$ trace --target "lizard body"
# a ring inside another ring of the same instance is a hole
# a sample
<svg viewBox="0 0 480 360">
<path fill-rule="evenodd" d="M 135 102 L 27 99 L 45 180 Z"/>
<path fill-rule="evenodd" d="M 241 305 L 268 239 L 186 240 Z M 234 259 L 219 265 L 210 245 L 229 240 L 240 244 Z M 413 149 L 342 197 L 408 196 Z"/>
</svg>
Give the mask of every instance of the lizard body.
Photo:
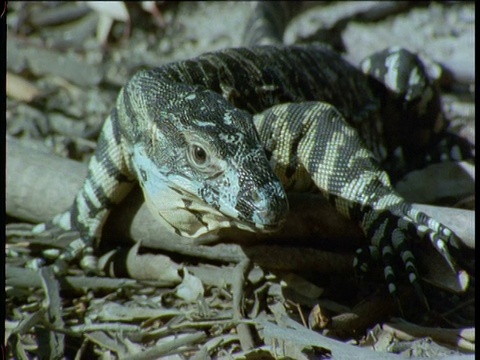
<svg viewBox="0 0 480 360">
<path fill-rule="evenodd" d="M 394 120 L 383 118 L 385 102 L 379 97 L 370 77 L 346 62 L 329 47 L 317 45 L 271 46 L 226 49 L 138 73 L 120 91 L 116 105 L 105 123 L 83 187 L 67 212 L 59 215 L 49 224 L 41 224 L 33 231 L 40 232 L 53 225 L 78 230 L 81 237 L 61 258 L 68 261 L 93 244 L 110 209 L 127 194 L 135 182 L 139 182 L 151 212 L 180 235 L 194 237 L 225 227 L 236 226 L 246 230 L 268 232 L 278 230 L 287 216 L 288 204 L 285 191 L 321 191 L 343 215 L 358 221 L 383 263 L 390 292 L 396 292 L 392 263 L 395 253 L 399 255 L 413 285 L 418 286 L 415 261 L 408 242 L 414 236 L 427 237 L 454 268 L 455 264 L 448 250 L 460 247 L 454 232 L 415 209 L 394 192 L 387 173 L 381 169 L 404 144 L 387 136 L 386 132 L 395 133 L 402 115 L 411 112 L 411 107 L 400 109 Z M 432 90 L 423 102 L 413 95 L 411 101 L 417 109 L 425 126 L 441 127 L 436 92 Z M 421 66 L 415 63 L 412 71 L 408 73 L 410 85 L 426 87 Z M 410 57 L 410 53 L 395 49 L 385 53 L 384 57 Z M 372 70 L 371 61 L 363 66 L 367 74 Z"/>
</svg>

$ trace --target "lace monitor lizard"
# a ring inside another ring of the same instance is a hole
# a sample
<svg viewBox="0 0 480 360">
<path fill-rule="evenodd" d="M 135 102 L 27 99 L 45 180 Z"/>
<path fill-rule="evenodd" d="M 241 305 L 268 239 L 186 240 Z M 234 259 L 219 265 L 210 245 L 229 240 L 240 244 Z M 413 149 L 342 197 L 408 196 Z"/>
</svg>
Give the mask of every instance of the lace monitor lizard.
<svg viewBox="0 0 480 360">
<path fill-rule="evenodd" d="M 418 237 L 428 239 L 455 270 L 456 266 L 451 254 L 462 246 L 453 231 L 407 204 L 392 188 L 385 170 L 399 152 L 416 153 L 427 146 L 428 141 L 419 141 L 443 126 L 438 93 L 427 77 L 423 66 L 416 56 L 402 49 L 389 49 L 366 60 L 359 71 L 326 45 L 281 45 L 279 41 L 285 22 L 275 23 L 270 13 L 272 7 L 268 2 L 259 6 L 248 26 L 246 47 L 224 49 L 138 73 L 129 80 L 119 93 L 116 104 L 105 122 L 83 186 L 68 211 L 57 216 L 51 222 L 35 226 L 36 233 L 55 227 L 77 230 L 81 235 L 58 260 L 64 262 L 92 252 L 92 247 L 111 208 L 121 201 L 135 184 L 139 182 L 151 212 L 180 235 L 194 237 L 226 227 L 234 226 L 252 231 L 273 232 L 280 228 L 288 212 L 287 191 L 321 191 L 340 213 L 358 222 L 371 242 L 371 249 L 383 262 L 389 291 L 394 295 L 396 288 L 392 264 L 399 255 L 412 285 L 420 289 L 410 241 Z M 401 126 L 415 124 L 417 130 L 410 129 L 413 149 L 392 134 Z M 386 101 L 379 91 L 387 88 L 396 96 L 396 101 Z M 282 3 L 278 10 L 288 13 L 293 5 Z M 400 108 L 390 110 L 385 106 L 399 103 L 399 95 L 402 99 Z M 380 87 L 378 79 L 384 79 L 387 86 Z"/>
</svg>

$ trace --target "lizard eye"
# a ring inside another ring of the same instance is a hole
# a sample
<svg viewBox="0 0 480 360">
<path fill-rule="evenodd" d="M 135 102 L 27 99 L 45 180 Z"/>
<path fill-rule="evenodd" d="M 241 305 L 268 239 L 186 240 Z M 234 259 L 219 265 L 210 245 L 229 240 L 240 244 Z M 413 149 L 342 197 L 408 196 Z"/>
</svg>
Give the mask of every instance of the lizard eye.
<svg viewBox="0 0 480 360">
<path fill-rule="evenodd" d="M 208 165 L 208 156 L 209 158 L 207 151 L 201 146 L 197 144 L 191 144 L 189 153 L 191 161 L 194 165 L 198 167 L 203 168 L 207 165 Z"/>
<path fill-rule="evenodd" d="M 197 145 L 194 145 L 193 148 L 193 157 L 195 161 L 198 165 L 202 165 L 206 162 L 207 156 L 206 151 L 201 147 Z"/>
</svg>

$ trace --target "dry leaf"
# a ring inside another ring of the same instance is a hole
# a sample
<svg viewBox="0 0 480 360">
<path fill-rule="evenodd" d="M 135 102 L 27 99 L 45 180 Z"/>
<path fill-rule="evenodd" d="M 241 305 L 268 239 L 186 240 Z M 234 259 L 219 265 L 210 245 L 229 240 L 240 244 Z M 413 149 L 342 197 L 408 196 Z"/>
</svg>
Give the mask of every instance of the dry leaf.
<svg viewBox="0 0 480 360">
<path fill-rule="evenodd" d="M 193 302 L 204 295 L 204 290 L 203 285 L 200 279 L 196 276 L 192 275 L 188 272 L 187 268 L 184 268 L 184 278 L 181 284 L 177 288 L 175 294 L 180 298 L 188 302 Z"/>
<path fill-rule="evenodd" d="M 123 1 L 86 1 L 86 3 L 89 7 L 98 12 L 100 16 L 106 16 L 114 20 L 123 21 L 129 21 L 129 15 L 126 7 Z"/>
<path fill-rule="evenodd" d="M 10 72 L 7 72 L 6 81 L 6 86 L 7 96 L 13 98 L 17 100 L 26 102 L 30 102 L 40 95 L 40 91 L 31 83 L 23 78 Z"/>
</svg>

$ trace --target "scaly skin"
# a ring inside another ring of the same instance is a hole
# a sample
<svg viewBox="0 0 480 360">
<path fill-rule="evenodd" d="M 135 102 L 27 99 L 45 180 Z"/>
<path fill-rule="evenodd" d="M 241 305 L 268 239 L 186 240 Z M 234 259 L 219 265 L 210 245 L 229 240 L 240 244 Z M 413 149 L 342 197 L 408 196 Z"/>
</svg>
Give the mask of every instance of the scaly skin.
<svg viewBox="0 0 480 360">
<path fill-rule="evenodd" d="M 81 237 L 60 258 L 69 261 L 92 247 L 111 208 L 122 200 L 136 181 L 140 184 L 151 212 L 179 235 L 194 237 L 226 227 L 234 226 L 251 231 L 272 232 L 280 228 L 288 213 L 286 190 L 303 191 L 318 190 L 325 194 L 340 213 L 359 222 L 385 266 L 385 275 L 391 294 L 396 292 L 392 263 L 399 254 L 412 284 L 419 289 L 415 260 L 408 243 L 416 236 L 428 238 L 454 268 L 455 264 L 447 250 L 461 246 L 451 230 L 416 210 L 393 191 L 388 175 L 382 169 L 405 144 L 386 135 L 400 132 L 398 118 L 381 118 L 392 104 L 379 94 L 378 86 L 372 87 L 372 79 L 346 62 L 328 47 L 317 45 L 274 45 L 222 50 L 136 74 L 121 90 L 116 105 L 105 123 L 83 187 L 77 195 L 71 208 L 49 223 L 38 226 L 34 231 L 39 232 L 53 226 L 78 230 Z M 440 118 L 437 92 L 429 90 L 426 102 L 416 108 L 423 125 L 437 127 Z M 421 65 L 414 61 L 410 70 L 401 73 L 409 77 L 408 85 L 430 88 Z M 392 49 L 382 55 L 401 62 L 413 55 L 400 49 Z M 400 117 L 403 112 L 412 113 L 412 105 L 396 110 Z M 366 72 L 372 72 L 373 59 L 363 67 Z M 405 81 L 397 72 L 394 78 L 404 85 Z M 420 149 L 427 145 L 416 144 Z"/>
</svg>

